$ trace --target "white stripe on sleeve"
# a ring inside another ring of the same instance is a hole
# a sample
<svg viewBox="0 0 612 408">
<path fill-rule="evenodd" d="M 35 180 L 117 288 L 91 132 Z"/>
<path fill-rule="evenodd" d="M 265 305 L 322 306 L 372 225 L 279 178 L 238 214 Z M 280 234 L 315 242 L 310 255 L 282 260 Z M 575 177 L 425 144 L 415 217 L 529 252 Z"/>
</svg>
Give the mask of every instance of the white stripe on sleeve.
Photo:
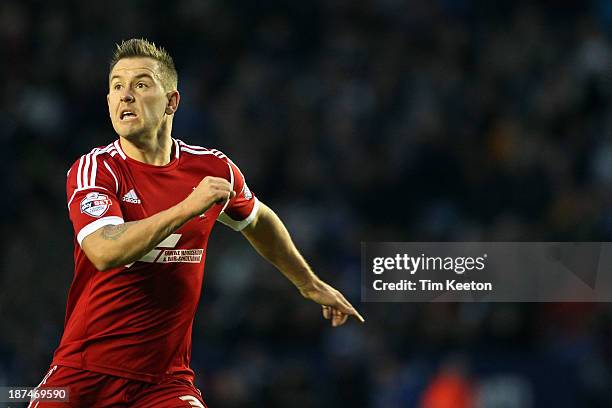
<svg viewBox="0 0 612 408">
<path fill-rule="evenodd" d="M 121 217 L 115 216 L 109 216 L 97 220 L 90 223 L 84 227 L 78 232 L 77 237 L 77 242 L 81 245 L 84 238 L 101 228 L 107 225 L 119 225 L 124 223 L 124 221 Z"/>
<path fill-rule="evenodd" d="M 231 190 L 234 190 L 234 176 L 232 168 L 230 164 L 228 162 L 230 187 Z M 227 200 L 224 205 L 221 211 L 221 213 L 223 213 L 228 205 L 230 201 L 231 200 Z"/>
<path fill-rule="evenodd" d="M 260 207 L 260 203 L 256 196 L 254 199 L 255 200 L 253 208 L 251 212 L 248 217 L 243 220 L 239 221 L 234 220 L 223 212 L 218 216 L 217 221 L 218 221 L 236 231 L 240 231 L 250 224 L 255 218 Z"/>
<path fill-rule="evenodd" d="M 92 165 L 91 169 L 90 186 L 94 186 L 96 185 L 97 167 L 97 156 L 102 152 L 100 151 L 96 151 L 92 156 Z"/>
<path fill-rule="evenodd" d="M 83 186 L 81 181 L 82 165 L 83 167 L 84 156 L 81 156 L 79 163 L 77 174 L 77 188 L 82 188 Z"/>
<path fill-rule="evenodd" d="M 83 187 L 88 187 L 89 185 L 89 176 L 88 178 L 90 162 L 91 154 L 92 153 L 90 153 L 85 156 L 85 162 L 82 176 L 83 180 L 82 181 Z"/>
<path fill-rule="evenodd" d="M 181 149 L 182 151 L 191 153 L 197 155 L 214 155 L 214 153 L 210 151 L 204 151 L 206 150 L 199 151 L 201 150 L 195 150 L 182 146 Z"/>
<path fill-rule="evenodd" d="M 118 180 L 111 168 L 107 163 L 105 160 L 104 163 L 105 166 L 108 170 L 114 179 L 116 185 L 116 189 L 115 193 L 119 192 L 118 191 Z"/>
</svg>

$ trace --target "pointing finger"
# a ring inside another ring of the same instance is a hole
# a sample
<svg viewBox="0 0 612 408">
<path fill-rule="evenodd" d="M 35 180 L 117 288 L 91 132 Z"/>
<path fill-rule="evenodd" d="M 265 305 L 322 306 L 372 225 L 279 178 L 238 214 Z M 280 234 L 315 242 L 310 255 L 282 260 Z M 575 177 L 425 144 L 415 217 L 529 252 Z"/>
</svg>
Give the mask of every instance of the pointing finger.
<svg viewBox="0 0 612 408">
<path fill-rule="evenodd" d="M 356 319 L 362 323 L 366 322 L 365 321 L 365 319 L 353 308 L 351 313 Z"/>
<path fill-rule="evenodd" d="M 357 311 L 347 300 L 343 298 L 339 304 L 339 309 L 344 313 L 348 315 L 354 315 L 356 319 L 362 323 L 366 322 L 365 321 L 365 320 Z"/>
</svg>

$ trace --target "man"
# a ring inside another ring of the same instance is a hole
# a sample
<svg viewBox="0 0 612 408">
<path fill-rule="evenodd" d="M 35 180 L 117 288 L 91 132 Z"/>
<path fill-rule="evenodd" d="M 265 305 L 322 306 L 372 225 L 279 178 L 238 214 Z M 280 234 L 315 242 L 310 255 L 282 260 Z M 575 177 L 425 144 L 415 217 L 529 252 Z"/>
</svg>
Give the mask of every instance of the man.
<svg viewBox="0 0 612 408">
<path fill-rule="evenodd" d="M 343 325 L 350 315 L 363 322 L 363 318 L 339 292 L 319 279 L 299 254 L 281 220 L 250 191 L 239 168 L 221 152 L 187 144 L 171 137 L 173 117 L 179 105 L 180 95 L 177 89 L 177 75 L 172 59 L 165 50 L 145 40 L 131 39 L 118 46 L 111 63 L 107 101 L 111 120 L 119 139 L 104 147 L 96 148 L 76 161 L 68 172 L 67 193 L 69 212 L 75 233 L 75 275 L 69 292 L 64 333 L 49 370 L 39 387 L 70 387 L 70 405 L 40 400 L 30 404 L 37 408 L 56 406 L 89 407 L 204 407 L 204 401 L 193 383 L 194 373 L 189 367 L 192 325 L 201 291 L 207 239 L 216 220 L 240 231 L 260 254 L 278 268 L 298 289 L 302 296 L 322 305 L 324 317 L 335 326 Z"/>
</svg>

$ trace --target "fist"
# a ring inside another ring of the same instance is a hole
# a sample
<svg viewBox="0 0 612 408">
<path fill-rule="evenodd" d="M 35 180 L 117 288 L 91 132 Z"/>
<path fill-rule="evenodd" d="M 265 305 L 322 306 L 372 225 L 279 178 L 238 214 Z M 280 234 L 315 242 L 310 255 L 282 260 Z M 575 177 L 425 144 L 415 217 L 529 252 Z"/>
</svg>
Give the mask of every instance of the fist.
<svg viewBox="0 0 612 408">
<path fill-rule="evenodd" d="M 231 199 L 235 196 L 235 192 L 233 191 L 229 182 L 225 179 L 217 177 L 207 176 L 202 180 L 186 200 L 191 208 L 194 215 L 201 214 L 203 213 L 215 204 L 222 204 Z"/>
</svg>

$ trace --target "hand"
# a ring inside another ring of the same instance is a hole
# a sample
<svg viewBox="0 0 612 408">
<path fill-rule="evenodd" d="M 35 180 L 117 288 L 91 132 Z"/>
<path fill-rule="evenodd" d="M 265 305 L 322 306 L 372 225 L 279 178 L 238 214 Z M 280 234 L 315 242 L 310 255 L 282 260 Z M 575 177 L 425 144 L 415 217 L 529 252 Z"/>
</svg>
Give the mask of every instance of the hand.
<svg viewBox="0 0 612 408">
<path fill-rule="evenodd" d="M 364 323 L 364 319 L 345 298 L 340 292 L 321 280 L 318 280 L 304 285 L 297 286 L 301 294 L 306 298 L 314 301 L 322 306 L 323 318 L 330 320 L 333 327 L 337 327 L 343 325 L 347 320 L 349 316 L 353 316 L 362 323 Z"/>
<path fill-rule="evenodd" d="M 222 204 L 235 197 L 235 192 L 233 191 L 229 182 L 225 179 L 217 177 L 208 176 L 203 179 L 185 201 L 193 215 L 202 214 L 215 204 Z"/>
</svg>

